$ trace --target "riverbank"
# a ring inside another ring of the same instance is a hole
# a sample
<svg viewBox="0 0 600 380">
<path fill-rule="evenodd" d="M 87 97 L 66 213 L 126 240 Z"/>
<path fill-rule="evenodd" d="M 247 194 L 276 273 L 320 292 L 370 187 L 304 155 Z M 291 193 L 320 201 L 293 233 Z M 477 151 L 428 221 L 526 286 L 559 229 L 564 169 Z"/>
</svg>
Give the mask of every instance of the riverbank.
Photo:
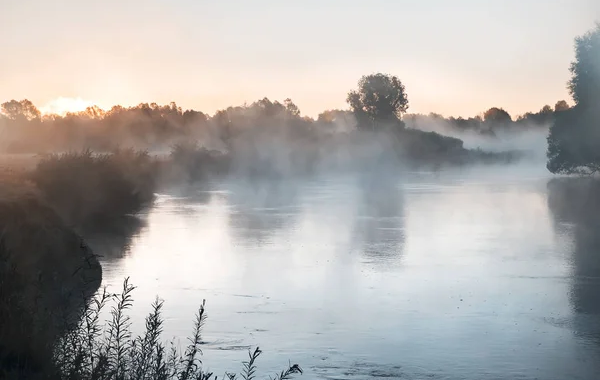
<svg viewBox="0 0 600 380">
<path fill-rule="evenodd" d="M 86 299 L 98 289 L 102 279 L 100 264 L 84 239 L 116 229 L 128 228 L 138 212 L 152 204 L 155 192 L 162 186 L 193 182 L 206 182 L 218 176 L 233 175 L 243 178 L 275 178 L 310 175 L 326 163 L 332 168 L 346 167 L 361 171 L 371 164 L 376 171 L 395 170 L 402 159 L 389 141 L 383 145 L 385 137 L 377 141 L 352 138 L 349 144 L 335 153 L 324 151 L 308 153 L 297 147 L 291 151 L 272 149 L 276 145 L 267 145 L 264 150 L 250 149 L 248 145 L 238 147 L 235 154 L 225 154 L 193 144 L 179 145 L 167 156 L 157 157 L 143 151 L 124 149 L 100 154 L 87 150 L 80 152 L 50 155 L 42 157 L 25 156 L 11 159 L 11 169 L 2 171 L 0 209 L 1 253 L 0 258 L 2 287 L 0 297 L 3 322 L 0 334 L 0 359 L 5 367 L 18 366 L 31 371 L 51 365 L 53 343 L 64 333 L 66 322 L 77 314 Z M 449 150 L 428 147 L 434 153 L 420 163 L 430 165 L 443 157 L 462 157 L 467 151 L 460 144 Z M 416 161 L 425 148 L 418 146 L 406 158 Z M 411 145 L 404 141 L 403 147 Z"/>
<path fill-rule="evenodd" d="M 31 171 L 19 167 L 0 171 L 0 322 L 0 379 L 15 379 L 88 380 L 95 379 L 212 379 L 216 377 L 201 366 L 202 328 L 206 319 L 203 302 L 191 327 L 190 343 L 183 351 L 162 341 L 162 301 L 156 301 L 152 306 L 145 332 L 139 336 L 133 335 L 128 314 L 132 301 L 133 287 L 125 280 L 121 294 L 97 292 L 102 280 L 102 269 L 96 256 L 82 237 L 104 232 L 119 230 L 130 223 L 135 214 L 152 202 L 161 162 L 139 152 L 123 151 L 108 155 L 94 155 L 89 152 L 44 157 Z M 239 375 L 253 377 L 256 370 L 255 361 L 262 352 L 257 348 L 250 352 L 249 363 Z M 285 379 L 302 372 L 299 366 L 291 364 L 274 378 Z M 103 323 L 101 311 L 108 308 L 109 319 Z"/>
<path fill-rule="evenodd" d="M 26 373 L 48 367 L 51 363 L 53 343 L 64 331 L 66 323 L 76 315 L 83 302 L 99 288 L 101 282 L 102 272 L 99 262 L 80 236 L 66 224 L 54 209 L 45 202 L 33 184 L 24 180 L 13 173 L 3 173 L 0 191 L 0 321 L 0 366 L 4 369 L 16 368 Z"/>
<path fill-rule="evenodd" d="M 52 368 L 55 344 L 81 316 L 82 308 L 99 287 L 102 279 L 102 270 L 96 255 L 84 240 L 83 236 L 117 225 L 120 220 L 138 212 L 154 199 L 155 161 L 145 154 L 131 150 L 125 150 L 108 155 L 93 155 L 90 151 L 48 156 L 40 159 L 35 165 L 13 165 L 0 171 L 0 321 L 0 370 L 32 375 Z"/>
</svg>

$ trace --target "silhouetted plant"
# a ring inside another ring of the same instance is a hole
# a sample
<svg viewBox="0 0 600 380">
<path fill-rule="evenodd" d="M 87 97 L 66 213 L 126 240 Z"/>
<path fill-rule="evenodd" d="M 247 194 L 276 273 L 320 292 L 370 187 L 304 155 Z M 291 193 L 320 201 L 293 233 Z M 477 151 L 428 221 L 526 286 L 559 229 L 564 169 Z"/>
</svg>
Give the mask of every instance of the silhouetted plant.
<svg viewBox="0 0 600 380">
<path fill-rule="evenodd" d="M 206 320 L 205 301 L 199 308 L 194 321 L 192 334 L 188 339 L 188 345 L 182 354 L 172 341 L 168 347 L 161 340 L 163 329 L 162 311 L 164 303 L 158 299 L 153 302 L 152 309 L 145 320 L 145 331 L 139 336 L 133 337 L 131 330 L 131 321 L 128 314 L 133 302 L 132 293 L 135 288 L 125 279 L 120 294 L 110 295 L 104 290 L 87 303 L 84 311 L 75 326 L 57 342 L 53 358 L 57 380 L 73 379 L 78 380 L 102 379 L 107 380 L 202 380 L 218 379 L 212 372 L 205 371 L 201 360 L 202 330 Z M 246 380 L 255 379 L 257 371 L 256 360 L 262 352 L 258 347 L 249 353 L 249 360 L 244 362 L 240 377 Z M 292 375 L 302 373 L 302 369 L 296 364 L 291 364 L 273 378 L 279 380 L 290 379 Z M 100 326 L 100 316 L 103 310 L 111 300 L 113 305 L 106 326 Z M 224 375 L 230 379 L 235 379 L 237 375 L 228 372 Z"/>
</svg>

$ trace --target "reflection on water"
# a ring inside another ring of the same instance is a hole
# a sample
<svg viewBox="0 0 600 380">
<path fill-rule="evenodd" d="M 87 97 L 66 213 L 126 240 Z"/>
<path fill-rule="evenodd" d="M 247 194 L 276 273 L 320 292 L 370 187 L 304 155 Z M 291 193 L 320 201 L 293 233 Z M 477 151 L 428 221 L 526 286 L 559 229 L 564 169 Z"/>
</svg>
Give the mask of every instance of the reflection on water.
<svg viewBox="0 0 600 380">
<path fill-rule="evenodd" d="M 362 252 L 366 259 L 375 264 L 386 266 L 399 264 L 405 239 L 404 232 L 404 216 L 402 187 L 398 182 L 387 177 L 363 175 L 359 179 L 357 187 L 359 195 L 355 205 L 357 210 L 354 219 L 353 235 L 357 246 L 361 246 Z"/>
<path fill-rule="evenodd" d="M 102 260 L 109 260 L 123 257 L 130 250 L 133 237 L 138 235 L 146 225 L 146 221 L 143 217 L 133 216 L 126 216 L 117 220 L 101 229 L 84 234 L 85 239 L 95 253 L 99 255 Z"/>
<path fill-rule="evenodd" d="M 573 305 L 575 330 L 577 334 L 590 339 L 600 345 L 600 184 L 597 180 L 587 179 L 572 179 L 554 180 L 548 183 L 548 203 L 554 217 L 557 232 L 572 235 L 573 245 L 571 254 L 572 268 L 570 299 Z"/>
<path fill-rule="evenodd" d="M 291 180 L 267 180 L 261 181 L 254 181 L 238 183 L 234 182 L 230 184 L 231 188 L 227 199 L 232 208 L 229 218 L 231 229 L 243 245 L 263 246 L 273 234 L 282 229 L 289 228 L 299 213 L 298 194 L 299 183 Z"/>
<path fill-rule="evenodd" d="M 154 208 L 142 218 L 147 222 L 123 244 L 128 254 L 105 262 L 105 284 L 116 287 L 126 275 L 138 286 L 134 318 L 139 329 L 155 295 L 165 298 L 165 335 L 183 337 L 190 331 L 194 312 L 203 299 L 207 299 L 208 320 L 205 331 L 205 360 L 216 373 L 238 369 L 248 347 L 259 345 L 265 352 L 258 367 L 270 374 L 291 360 L 302 364 L 307 378 L 362 379 L 379 377 L 400 378 L 485 379 L 595 379 L 600 367 L 600 345 L 598 341 L 599 239 L 595 237 L 596 226 L 578 214 L 564 214 L 575 206 L 556 201 L 556 188 L 547 185 L 548 178 L 538 172 L 519 173 L 507 172 L 474 172 L 415 173 L 396 178 L 363 175 L 307 180 L 280 180 L 247 184 L 228 179 L 209 188 L 194 188 L 160 195 Z"/>
</svg>

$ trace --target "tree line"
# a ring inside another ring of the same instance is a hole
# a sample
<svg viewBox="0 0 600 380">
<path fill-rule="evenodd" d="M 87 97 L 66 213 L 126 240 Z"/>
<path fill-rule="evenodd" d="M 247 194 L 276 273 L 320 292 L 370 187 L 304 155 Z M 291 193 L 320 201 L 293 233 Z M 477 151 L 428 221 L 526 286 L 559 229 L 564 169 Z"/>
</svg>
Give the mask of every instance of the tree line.
<svg viewBox="0 0 600 380">
<path fill-rule="evenodd" d="M 513 118 L 504 108 L 493 107 L 484 112 L 480 115 L 466 118 L 460 117 L 445 117 L 442 115 L 434 113 L 424 114 L 406 114 L 403 119 L 408 127 L 418 129 L 438 129 L 448 132 L 461 134 L 470 133 L 487 137 L 495 137 L 502 133 L 517 133 L 529 130 L 542 130 L 550 127 L 561 113 L 571 108 L 565 100 L 559 100 L 554 106 L 546 105 L 536 112 L 528 112 Z"/>
<path fill-rule="evenodd" d="M 357 88 L 349 92 L 346 100 L 350 109 L 324 111 L 315 119 L 301 115 L 300 109 L 290 98 L 280 102 L 265 98 L 251 103 L 219 110 L 212 116 L 196 110 L 184 110 L 176 104 L 160 105 L 153 103 L 143 103 L 133 107 L 115 106 L 106 111 L 94 106 L 83 111 L 64 115 L 43 115 L 30 100 L 11 100 L 0 105 L 0 132 L 3 136 L 0 148 L 5 152 L 22 153 L 52 152 L 87 148 L 99 151 L 109 151 L 125 146 L 147 149 L 161 149 L 181 142 L 200 141 L 203 146 L 233 154 L 252 154 L 257 158 L 270 149 L 275 152 L 283 143 L 286 149 L 316 157 L 321 152 L 343 142 L 347 144 L 354 137 L 374 132 L 392 134 L 398 148 L 408 155 L 441 155 L 465 153 L 461 140 L 438 133 L 424 133 L 419 130 L 424 124 L 441 121 L 453 131 L 470 132 L 492 137 L 503 131 L 517 132 L 534 128 L 549 128 L 548 143 L 548 169 L 554 173 L 594 173 L 600 170 L 600 130 L 598 126 L 600 114 L 600 23 L 595 28 L 575 40 L 576 57 L 570 68 L 572 75 L 568 88 L 575 104 L 571 107 L 565 100 L 557 101 L 554 106 L 546 105 L 536 112 L 529 112 L 514 118 L 502 108 L 494 106 L 476 117 L 446 117 L 436 114 L 423 115 L 408 114 L 409 102 L 405 86 L 397 76 L 380 73 L 363 76 L 358 82 Z"/>
<path fill-rule="evenodd" d="M 363 76 L 358 83 L 357 89 L 350 91 L 347 96 L 348 110 L 326 110 L 315 119 L 304 116 L 290 98 L 280 102 L 265 98 L 252 103 L 219 110 L 212 116 L 196 110 L 184 110 L 176 104 L 160 105 L 153 103 L 143 103 L 133 107 L 114 106 L 107 111 L 94 106 L 83 111 L 64 115 L 43 115 L 30 100 L 11 100 L 0 105 L 0 131 L 3 135 L 1 150 L 14 153 L 49 152 L 88 148 L 95 150 L 106 151 L 122 146 L 133 146 L 146 149 L 152 149 L 175 144 L 182 141 L 197 140 L 216 149 L 232 149 L 241 136 L 246 138 L 251 134 L 254 140 L 267 137 L 299 142 L 324 141 L 330 138 L 359 131 L 392 132 L 398 133 L 406 128 L 419 129 L 417 120 L 423 119 L 423 115 L 408 115 L 409 102 L 405 87 L 397 76 L 379 73 Z M 504 109 L 494 107 L 476 118 L 445 118 L 459 130 L 473 130 L 479 133 L 493 135 L 496 128 L 507 128 L 513 120 Z M 551 121 L 557 111 L 568 108 L 565 102 L 559 102 L 553 109 L 546 107 L 539 112 L 523 115 L 516 123 L 533 121 L 541 125 Z M 435 140 L 447 142 L 450 147 L 458 142 L 435 135 Z M 431 140 L 431 135 L 419 135 L 419 138 Z M 440 115 L 430 114 L 428 118 L 440 119 Z M 415 132 L 402 136 L 415 138 Z"/>
</svg>

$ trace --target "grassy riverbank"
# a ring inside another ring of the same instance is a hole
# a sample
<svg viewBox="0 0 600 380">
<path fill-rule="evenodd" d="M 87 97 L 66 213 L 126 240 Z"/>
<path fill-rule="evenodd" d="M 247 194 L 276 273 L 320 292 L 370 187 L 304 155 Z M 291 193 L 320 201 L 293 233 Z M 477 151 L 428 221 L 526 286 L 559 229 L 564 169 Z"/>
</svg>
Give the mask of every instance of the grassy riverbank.
<svg viewBox="0 0 600 380">
<path fill-rule="evenodd" d="M 156 171 L 154 167 L 155 163 L 147 154 L 127 150 L 108 155 L 95 155 L 88 151 L 78 153 L 46 156 L 40 159 L 36 165 L 13 165 L 0 171 L 0 321 L 0 368 L 20 372 L 36 372 L 52 366 L 52 356 L 57 340 L 69 330 L 68 324 L 77 316 L 85 302 L 99 288 L 101 281 L 101 267 L 96 257 L 82 237 L 82 233 L 96 230 L 115 223 L 121 218 L 137 212 L 150 203 L 154 196 Z"/>
<path fill-rule="evenodd" d="M 66 224 L 54 209 L 44 201 L 39 189 L 17 173 L 3 172 L 1 176 L 0 197 L 0 321 L 0 365 L 4 368 L 20 367 L 42 368 L 50 361 L 53 344 L 64 331 L 64 312 L 79 309 L 83 298 L 88 297 L 99 287 L 101 279 L 101 269 L 97 260 L 78 234 Z"/>
</svg>

